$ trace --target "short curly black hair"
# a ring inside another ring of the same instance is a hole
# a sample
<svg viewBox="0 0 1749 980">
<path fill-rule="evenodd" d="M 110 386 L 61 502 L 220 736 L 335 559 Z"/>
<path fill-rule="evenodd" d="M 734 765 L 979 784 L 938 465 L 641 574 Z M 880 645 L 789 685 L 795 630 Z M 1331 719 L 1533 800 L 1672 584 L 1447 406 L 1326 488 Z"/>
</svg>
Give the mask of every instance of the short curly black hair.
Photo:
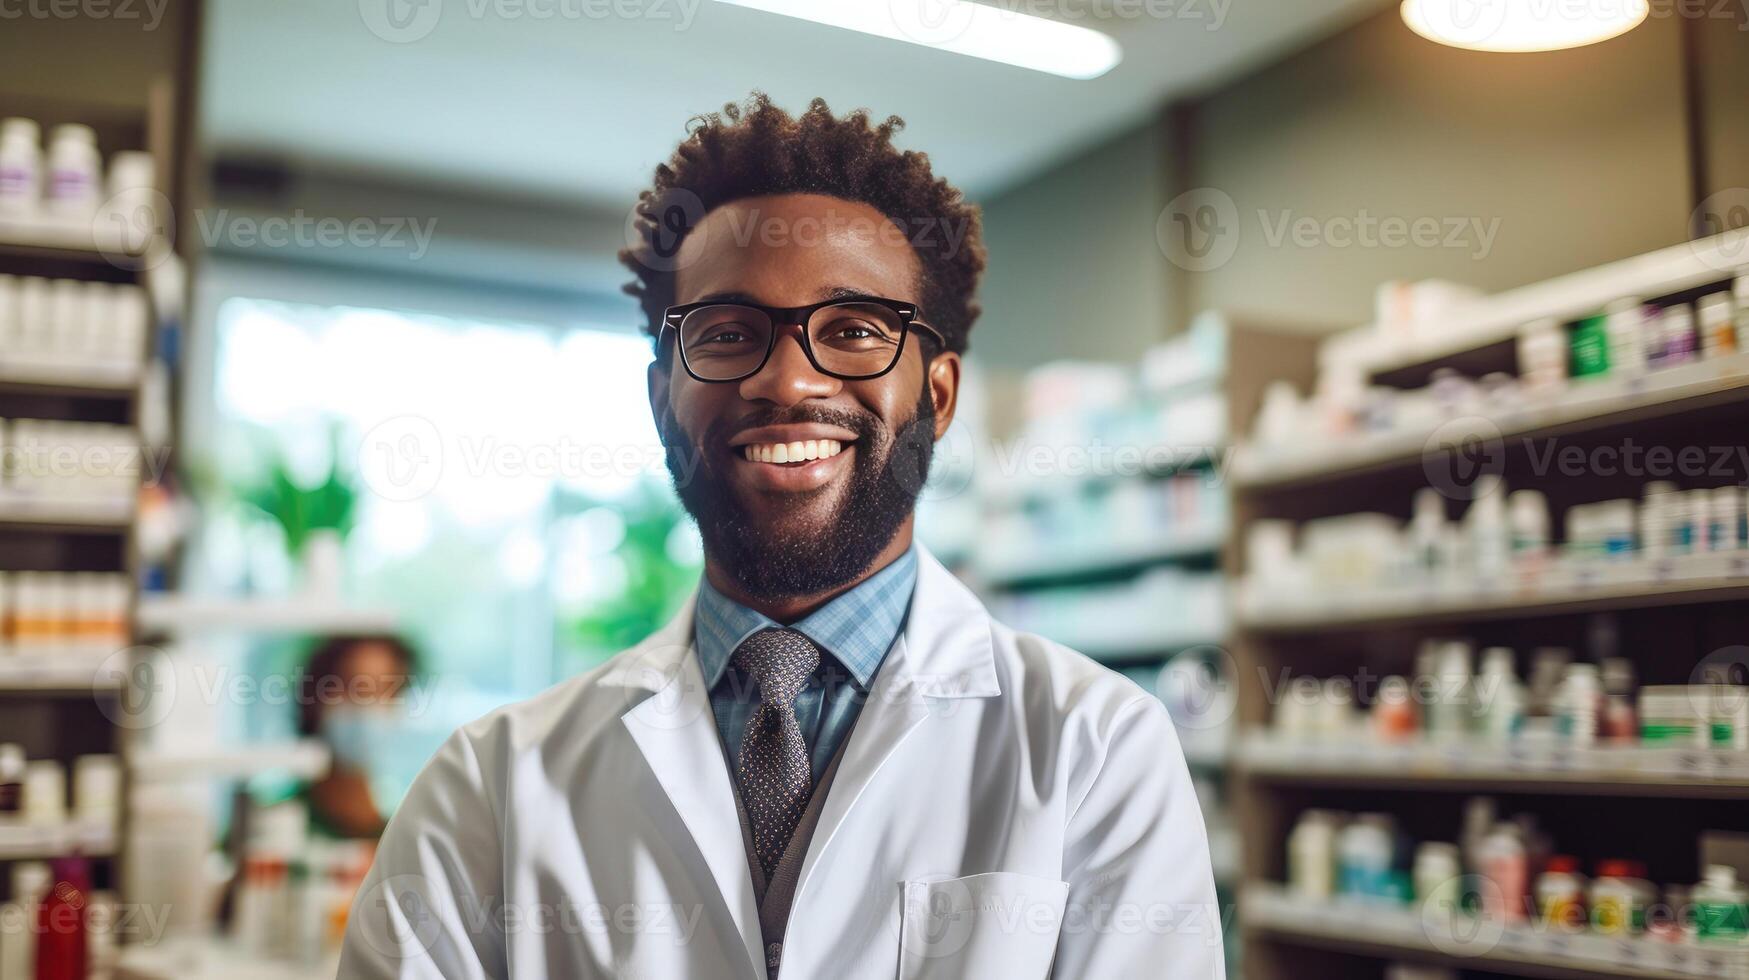
<svg viewBox="0 0 1749 980">
<path fill-rule="evenodd" d="M 620 251 L 619 258 L 637 276 L 624 290 L 640 299 L 649 333 L 656 335 L 665 309 L 675 303 L 675 270 L 671 261 L 686 233 L 715 207 L 739 199 L 789 193 L 815 193 L 869 205 L 890 218 L 907 236 L 921 263 L 921 316 L 943 333 L 949 349 L 962 353 L 980 309 L 974 294 L 985 263 L 979 209 L 944 179 L 934 177 L 927 154 L 894 148 L 892 138 L 904 123 L 895 115 L 874 126 L 866 109 L 837 118 L 819 97 L 798 118 L 775 106 L 764 93 L 754 91 L 744 106 L 726 104 L 722 112 L 695 117 L 670 161 L 657 167 L 653 187 L 641 193 L 633 221 L 635 246 Z"/>
</svg>

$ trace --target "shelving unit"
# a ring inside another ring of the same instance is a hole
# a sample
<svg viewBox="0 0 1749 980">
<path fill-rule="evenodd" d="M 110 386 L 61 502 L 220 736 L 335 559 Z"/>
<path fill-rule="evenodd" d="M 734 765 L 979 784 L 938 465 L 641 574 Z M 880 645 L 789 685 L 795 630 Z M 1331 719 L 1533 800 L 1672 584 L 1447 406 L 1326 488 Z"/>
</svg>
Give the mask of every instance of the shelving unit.
<svg viewBox="0 0 1749 980">
<path fill-rule="evenodd" d="M 1244 866 L 1240 910 L 1246 980 L 1279 980 L 1375 974 L 1378 961 L 1396 959 L 1509 975 L 1547 977 L 1749 977 L 1749 957 L 1693 945 L 1508 928 L 1492 945 L 1475 945 L 1423 923 L 1412 907 L 1303 900 L 1284 891 L 1287 834 L 1305 808 L 1389 811 L 1418 840 L 1454 840 L 1465 795 L 1500 795 L 1507 809 L 1534 811 L 1557 840 L 1646 860 L 1658 882 L 1698 880 L 1693 843 L 1700 830 L 1749 831 L 1749 753 L 1703 749 L 1575 748 L 1531 742 L 1289 741 L 1267 734 L 1272 695 L 1289 676 L 1410 675 L 1417 643 L 1430 637 L 1461 636 L 1517 650 L 1563 645 L 1585 656 L 1592 626 L 1606 616 L 1644 684 L 1684 683 L 1705 654 L 1749 639 L 1749 555 L 1731 552 L 1676 560 L 1607 562 L 1475 585 L 1247 595 L 1237 604 L 1231 650 L 1241 678 L 1235 795 Z M 1556 394 L 1506 415 L 1463 419 L 1429 429 L 1368 434 L 1306 448 L 1241 446 L 1234 454 L 1234 566 L 1240 565 L 1245 528 L 1262 518 L 1295 521 L 1363 512 L 1407 518 L 1413 492 L 1429 484 L 1430 466 L 1460 437 L 1489 441 L 1508 488 L 1542 490 L 1554 511 L 1557 537 L 1565 507 L 1639 493 L 1640 483 L 1658 476 L 1626 473 L 1575 476 L 1532 464 L 1531 445 L 1738 445 L 1749 417 L 1749 352 L 1658 370 L 1635 380 L 1573 381 Z M 1697 292 L 1730 282 L 1747 251 L 1749 233 L 1733 232 L 1481 300 L 1438 328 L 1396 341 L 1369 327 L 1327 341 L 1377 385 L 1419 386 L 1441 365 L 1472 373 L 1513 370 L 1517 331 L 1536 320 L 1571 321 L 1624 297 L 1692 299 Z M 1285 377 L 1307 392 L 1322 359 L 1312 355 Z M 1710 473 L 1699 487 L 1742 482 L 1749 472 Z M 1606 842 L 1601 835 L 1629 824 L 1659 830 Z M 1605 806 L 1618 815 L 1603 826 L 1594 817 Z"/>
<path fill-rule="evenodd" d="M 145 634 L 173 636 L 198 633 L 281 634 L 306 635 L 391 632 L 395 627 L 397 616 L 391 609 L 354 606 L 331 598 L 308 596 L 279 599 L 257 598 L 237 599 L 152 595 L 141 598 L 137 613 L 139 628 Z"/>
<path fill-rule="evenodd" d="M 134 227 L 125 241 L 98 217 L 75 219 L 0 217 L 0 274 L 143 287 L 152 299 L 145 335 L 136 350 L 119 359 L 81 359 L 0 349 L 0 418 L 109 423 L 140 433 L 149 412 L 145 365 L 164 350 L 165 315 L 177 316 L 185 296 L 172 243 L 152 236 L 152 229 Z M 83 645 L 47 656 L 0 649 L 0 742 L 19 742 L 30 759 L 51 759 L 69 767 L 78 756 L 109 753 L 125 760 L 139 733 L 128 723 L 130 709 L 145 692 L 138 690 L 137 655 L 127 638 L 96 652 Z M 146 151 L 153 158 L 161 201 L 180 201 L 186 149 L 191 145 L 188 116 L 193 46 L 186 61 L 155 58 L 160 49 L 192 40 L 193 13 L 172 11 L 161 32 L 127 42 L 138 58 L 101 72 L 114 91 L 101 98 L 46 97 L 0 81 L 0 116 L 25 116 L 48 128 L 63 122 L 91 125 L 107 167 L 118 150 Z M 139 581 L 137 490 L 115 497 L 26 496 L 0 489 L 0 572 L 116 572 Z M 127 895 L 133 778 L 123 765 L 114 821 L 101 826 L 85 823 L 73 812 L 55 826 L 0 825 L 0 900 L 19 901 L 7 891 L 16 862 L 41 861 L 77 853 L 91 860 L 95 888 Z M 75 38 L 90 28 L 68 21 L 52 25 L 70 58 L 82 49 Z M 14 44 L 26 44 L 33 28 L 27 19 L 7 28 Z M 77 56 L 62 66 L 71 74 L 89 70 L 92 65 Z"/>
<path fill-rule="evenodd" d="M 1419 913 L 1392 907 L 1340 902 L 1307 901 L 1274 886 L 1251 883 L 1242 890 L 1240 912 L 1250 931 L 1287 944 L 1320 948 L 1367 958 L 1404 958 L 1454 967 L 1560 980 L 1602 977 L 1639 978 L 1705 977 L 1738 980 L 1749 976 L 1749 951 L 1649 939 L 1566 934 L 1555 930 L 1507 926 L 1495 929 L 1459 922 L 1424 921 Z"/>
</svg>

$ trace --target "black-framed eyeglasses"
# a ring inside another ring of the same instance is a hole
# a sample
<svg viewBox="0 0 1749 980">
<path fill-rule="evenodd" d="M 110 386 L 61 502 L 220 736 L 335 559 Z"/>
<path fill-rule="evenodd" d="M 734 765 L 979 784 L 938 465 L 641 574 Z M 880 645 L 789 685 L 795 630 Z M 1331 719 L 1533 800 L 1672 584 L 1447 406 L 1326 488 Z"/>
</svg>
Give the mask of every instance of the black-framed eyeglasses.
<svg viewBox="0 0 1749 980">
<path fill-rule="evenodd" d="M 844 380 L 867 380 L 887 374 L 898 362 L 911 328 L 927 330 L 945 347 L 945 339 L 939 331 L 917 319 L 916 304 L 871 296 L 852 296 L 799 307 L 783 308 L 736 302 L 712 301 L 671 306 L 664 313 L 663 330 L 674 330 L 682 363 L 690 377 L 703 382 L 736 382 L 757 374 L 768 360 L 784 325 L 799 324 L 802 348 L 812 365 L 821 373 Z"/>
</svg>

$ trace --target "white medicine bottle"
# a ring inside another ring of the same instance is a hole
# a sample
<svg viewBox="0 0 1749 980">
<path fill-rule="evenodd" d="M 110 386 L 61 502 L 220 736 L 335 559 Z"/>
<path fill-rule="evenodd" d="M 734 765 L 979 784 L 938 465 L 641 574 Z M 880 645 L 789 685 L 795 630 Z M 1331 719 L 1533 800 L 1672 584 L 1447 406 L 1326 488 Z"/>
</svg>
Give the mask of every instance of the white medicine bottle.
<svg viewBox="0 0 1749 980">
<path fill-rule="evenodd" d="M 48 152 L 47 202 L 52 209 L 63 214 L 87 215 L 95 211 L 100 193 L 101 158 L 97 148 L 95 132 L 89 127 L 79 124 L 62 124 L 53 129 Z"/>
<path fill-rule="evenodd" d="M 43 162 L 38 124 L 30 119 L 13 117 L 0 120 L 0 213 L 17 215 L 35 211 L 41 195 Z"/>
</svg>

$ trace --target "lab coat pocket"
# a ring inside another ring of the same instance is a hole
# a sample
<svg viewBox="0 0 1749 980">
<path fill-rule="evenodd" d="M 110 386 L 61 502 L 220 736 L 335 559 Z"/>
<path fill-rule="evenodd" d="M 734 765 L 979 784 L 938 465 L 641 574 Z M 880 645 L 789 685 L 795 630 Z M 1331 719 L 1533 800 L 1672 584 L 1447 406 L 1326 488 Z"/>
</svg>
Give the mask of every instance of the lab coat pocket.
<svg viewBox="0 0 1749 980">
<path fill-rule="evenodd" d="M 1040 980 L 1048 976 L 1058 939 L 1068 888 L 1066 882 L 1016 873 L 996 872 L 958 878 L 903 882 L 899 980 L 1000 978 L 1004 980 Z"/>
</svg>

